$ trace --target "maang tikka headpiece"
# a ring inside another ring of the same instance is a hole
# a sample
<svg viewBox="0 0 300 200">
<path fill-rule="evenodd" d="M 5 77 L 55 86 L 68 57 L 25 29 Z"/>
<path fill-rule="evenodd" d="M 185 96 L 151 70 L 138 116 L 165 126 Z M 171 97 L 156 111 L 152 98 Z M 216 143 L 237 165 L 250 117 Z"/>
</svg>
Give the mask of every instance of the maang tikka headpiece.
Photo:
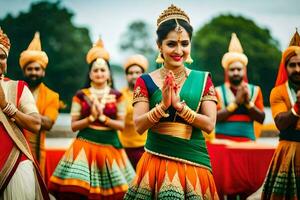
<svg viewBox="0 0 300 200">
<path fill-rule="evenodd" d="M 162 12 L 157 20 L 157 27 L 159 27 L 162 23 L 171 19 L 175 19 L 177 26 L 178 32 L 181 28 L 179 27 L 181 27 L 178 22 L 177 19 L 181 19 L 189 23 L 190 23 L 190 20 L 188 16 L 184 11 L 177 7 L 172 4 L 167 9 Z"/>
</svg>

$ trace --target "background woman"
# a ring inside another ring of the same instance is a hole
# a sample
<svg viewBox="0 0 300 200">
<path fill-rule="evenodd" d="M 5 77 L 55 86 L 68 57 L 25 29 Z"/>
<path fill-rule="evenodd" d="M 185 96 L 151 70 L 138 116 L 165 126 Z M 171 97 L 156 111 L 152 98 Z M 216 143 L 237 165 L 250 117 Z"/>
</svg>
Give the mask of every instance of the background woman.
<svg viewBox="0 0 300 200">
<path fill-rule="evenodd" d="M 72 121 L 71 125 L 73 131 L 79 130 L 76 140 L 67 151 L 58 165 L 50 180 L 50 189 L 58 198 L 63 199 L 122 199 L 128 188 L 128 183 L 132 181 L 135 173 L 119 141 L 116 130 L 122 130 L 124 126 L 124 108 L 120 92 L 115 90 L 110 87 L 111 78 L 108 60 L 109 60 L 109 54 L 103 47 L 102 41 L 100 39 L 93 48 L 87 53 L 87 61 L 90 65 L 88 78 L 87 87 L 78 91 L 73 99 L 71 111 Z"/>
<path fill-rule="evenodd" d="M 163 66 L 159 69 L 149 74 L 142 75 L 136 82 L 134 94 L 134 115 L 137 132 L 142 133 L 149 128 L 148 135 L 144 153 L 137 167 L 137 177 L 124 198 L 127 199 L 218 199 L 216 188 L 211 172 L 210 159 L 208 155 L 204 138 L 201 131 L 210 132 L 213 130 L 216 120 L 216 98 L 213 84 L 208 72 L 194 71 L 190 70 L 184 66 L 184 62 L 191 62 L 190 54 L 192 33 L 192 29 L 189 19 L 185 12 L 175 6 L 172 5 L 161 14 L 157 21 L 157 42 L 160 52 L 157 62 L 162 62 Z"/>
</svg>

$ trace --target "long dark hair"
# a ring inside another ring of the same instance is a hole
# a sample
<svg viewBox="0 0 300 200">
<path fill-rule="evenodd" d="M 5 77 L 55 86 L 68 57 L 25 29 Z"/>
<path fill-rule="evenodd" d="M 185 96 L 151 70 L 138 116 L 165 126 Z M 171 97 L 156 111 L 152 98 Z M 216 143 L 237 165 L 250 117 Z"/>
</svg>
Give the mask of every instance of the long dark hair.
<svg viewBox="0 0 300 200">
<path fill-rule="evenodd" d="M 82 90 L 84 88 L 89 88 L 91 85 L 92 80 L 91 80 L 89 75 L 92 68 L 93 64 L 96 60 L 97 59 L 93 60 L 89 66 L 89 70 L 87 74 L 85 83 L 83 87 L 82 86 Z M 106 64 L 107 63 L 109 71 L 110 71 L 110 84 L 109 82 L 110 87 L 114 89 L 114 85 L 112 72 L 111 67 L 109 61 L 106 61 L 105 59 Z"/>
<path fill-rule="evenodd" d="M 167 37 L 168 33 L 176 28 L 177 24 L 175 19 L 171 19 L 171 20 L 166 21 L 161 24 L 158 28 L 156 32 L 157 36 L 157 43 L 161 45 L 163 40 Z M 193 29 L 193 28 L 189 23 L 184 20 L 180 19 L 177 19 L 177 21 L 179 24 L 181 26 L 186 30 L 189 36 L 190 40 L 192 39 Z"/>
</svg>

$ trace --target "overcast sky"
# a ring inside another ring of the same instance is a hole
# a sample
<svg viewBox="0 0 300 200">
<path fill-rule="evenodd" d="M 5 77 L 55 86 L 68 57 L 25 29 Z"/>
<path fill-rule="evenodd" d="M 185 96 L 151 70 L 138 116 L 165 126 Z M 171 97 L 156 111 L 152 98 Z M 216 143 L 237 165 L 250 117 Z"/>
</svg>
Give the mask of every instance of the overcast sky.
<svg viewBox="0 0 300 200">
<path fill-rule="evenodd" d="M 156 20 L 160 13 L 172 3 L 180 7 L 190 16 L 191 22 L 195 30 L 207 23 L 214 17 L 222 14 L 226 14 L 230 13 L 243 16 L 253 20 L 261 27 L 268 28 L 271 32 L 272 36 L 279 41 L 281 49 L 286 48 L 291 37 L 297 26 L 300 30 L 300 0 L 208 0 L 124 0 L 62 0 L 62 4 L 71 10 L 75 14 L 74 23 L 79 26 L 86 26 L 90 31 L 92 40 L 95 41 L 100 34 L 103 38 L 105 46 L 110 53 L 113 61 L 118 63 L 122 63 L 125 55 L 119 50 L 120 38 L 125 31 L 129 23 L 138 19 L 146 21 L 153 26 L 153 36 L 155 33 Z M 38 2 L 38 0 L 0 0 L 0 18 L 4 17 L 10 12 L 14 17 L 21 11 L 27 12 L 32 2 Z"/>
</svg>

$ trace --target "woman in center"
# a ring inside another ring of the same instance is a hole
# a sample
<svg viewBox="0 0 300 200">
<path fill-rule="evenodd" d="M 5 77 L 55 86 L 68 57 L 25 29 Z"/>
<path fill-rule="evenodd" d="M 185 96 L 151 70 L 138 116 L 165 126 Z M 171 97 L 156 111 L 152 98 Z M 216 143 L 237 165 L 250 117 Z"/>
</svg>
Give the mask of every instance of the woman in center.
<svg viewBox="0 0 300 200">
<path fill-rule="evenodd" d="M 218 199 L 217 193 L 211 170 L 210 160 L 203 135 L 202 130 L 209 133 L 214 129 L 216 118 L 216 99 L 214 87 L 212 81 L 208 72 L 190 70 L 184 66 L 184 62 L 190 63 L 192 60 L 190 56 L 191 47 L 192 29 L 189 18 L 182 9 L 172 5 L 160 15 L 157 21 L 157 43 L 160 53 L 156 61 L 162 63 L 162 67 L 148 74 L 142 75 L 137 81 L 135 86 L 133 103 L 134 105 L 134 119 L 137 131 L 141 133 L 148 129 L 148 135 L 144 153 L 137 167 L 137 175 L 133 183 L 126 194 L 125 199 Z"/>
</svg>

